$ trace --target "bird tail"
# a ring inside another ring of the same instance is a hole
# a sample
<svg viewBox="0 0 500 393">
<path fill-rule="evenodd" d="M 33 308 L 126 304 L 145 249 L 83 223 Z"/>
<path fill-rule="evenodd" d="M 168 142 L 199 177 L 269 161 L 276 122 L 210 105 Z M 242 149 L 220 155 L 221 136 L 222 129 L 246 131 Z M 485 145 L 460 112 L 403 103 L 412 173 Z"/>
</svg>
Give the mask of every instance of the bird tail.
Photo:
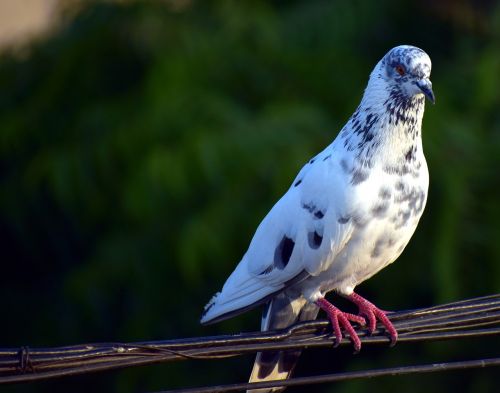
<svg viewBox="0 0 500 393">
<path fill-rule="evenodd" d="M 298 321 L 312 320 L 316 319 L 319 309 L 315 304 L 306 302 L 304 298 L 295 298 L 291 297 L 285 292 L 281 292 L 270 300 L 263 311 L 261 331 L 266 331 L 270 330 L 283 329 Z M 260 382 L 286 379 L 290 377 L 301 354 L 301 350 L 289 350 L 285 351 L 281 351 L 259 352 L 256 357 L 249 382 Z M 284 391 L 284 387 L 270 388 L 248 390 L 247 393 L 274 393 Z"/>
</svg>

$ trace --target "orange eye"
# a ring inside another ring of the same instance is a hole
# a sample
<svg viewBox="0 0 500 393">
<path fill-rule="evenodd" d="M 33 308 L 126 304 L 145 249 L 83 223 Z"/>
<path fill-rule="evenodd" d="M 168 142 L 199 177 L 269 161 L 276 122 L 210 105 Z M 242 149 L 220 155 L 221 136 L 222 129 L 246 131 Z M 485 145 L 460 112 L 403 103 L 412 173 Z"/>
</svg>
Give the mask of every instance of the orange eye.
<svg viewBox="0 0 500 393">
<path fill-rule="evenodd" d="M 401 76 L 403 76 L 405 73 L 405 68 L 401 65 L 396 65 L 395 67 L 395 71 Z"/>
</svg>

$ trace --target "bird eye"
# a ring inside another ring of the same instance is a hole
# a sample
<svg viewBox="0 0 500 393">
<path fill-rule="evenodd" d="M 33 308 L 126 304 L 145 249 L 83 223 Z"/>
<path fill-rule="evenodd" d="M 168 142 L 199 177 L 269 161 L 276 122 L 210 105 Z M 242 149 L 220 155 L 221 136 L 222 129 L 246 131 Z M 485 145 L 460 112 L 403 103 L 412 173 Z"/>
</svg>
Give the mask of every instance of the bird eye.
<svg viewBox="0 0 500 393">
<path fill-rule="evenodd" d="M 401 76 L 405 75 L 406 71 L 405 73 L 405 68 L 401 65 L 396 65 L 395 67 L 395 71 Z"/>
</svg>

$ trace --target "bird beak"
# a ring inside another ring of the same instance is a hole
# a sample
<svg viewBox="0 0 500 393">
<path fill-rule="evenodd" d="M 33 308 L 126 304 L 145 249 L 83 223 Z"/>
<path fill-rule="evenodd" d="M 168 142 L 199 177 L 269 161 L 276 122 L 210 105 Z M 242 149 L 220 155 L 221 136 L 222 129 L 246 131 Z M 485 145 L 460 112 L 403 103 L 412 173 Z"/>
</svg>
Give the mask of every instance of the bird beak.
<svg viewBox="0 0 500 393">
<path fill-rule="evenodd" d="M 419 81 L 416 84 L 428 100 L 429 99 L 434 105 L 435 101 L 435 97 L 432 88 L 432 84 L 430 80 L 428 79 L 423 79 Z"/>
</svg>

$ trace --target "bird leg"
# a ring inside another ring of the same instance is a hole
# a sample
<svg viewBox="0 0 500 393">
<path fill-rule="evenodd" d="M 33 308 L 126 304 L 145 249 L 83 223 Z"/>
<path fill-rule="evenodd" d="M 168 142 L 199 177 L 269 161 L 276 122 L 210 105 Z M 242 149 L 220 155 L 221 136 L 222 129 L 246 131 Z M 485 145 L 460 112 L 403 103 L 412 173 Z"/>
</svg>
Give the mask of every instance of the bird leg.
<svg viewBox="0 0 500 393">
<path fill-rule="evenodd" d="M 386 330 L 389 334 L 391 341 L 391 346 L 395 345 L 398 335 L 397 331 L 387 316 L 388 312 L 380 309 L 370 302 L 354 292 L 350 295 L 344 296 L 358 306 L 359 311 L 359 315 L 365 316 L 368 322 L 368 328 L 371 335 L 376 327 L 376 323 L 377 319 L 382 323 Z"/>
<path fill-rule="evenodd" d="M 329 302 L 324 298 L 320 298 L 314 303 L 319 307 L 326 312 L 331 322 L 336 339 L 334 347 L 337 347 L 340 343 L 342 339 L 341 326 L 348 332 L 356 353 L 361 349 L 361 342 L 357 334 L 349 321 L 357 322 L 361 325 L 365 325 L 366 321 L 363 317 L 349 313 L 343 312 Z"/>
</svg>

